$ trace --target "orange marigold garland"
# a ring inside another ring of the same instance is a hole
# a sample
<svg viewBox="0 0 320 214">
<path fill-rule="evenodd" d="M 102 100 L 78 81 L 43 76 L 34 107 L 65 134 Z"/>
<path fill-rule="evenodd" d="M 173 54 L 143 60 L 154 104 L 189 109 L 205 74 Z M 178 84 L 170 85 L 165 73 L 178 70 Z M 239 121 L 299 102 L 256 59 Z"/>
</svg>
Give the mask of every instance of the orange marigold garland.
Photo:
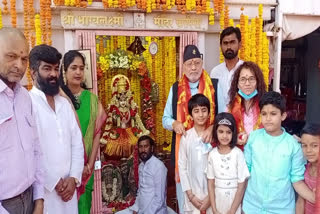
<svg viewBox="0 0 320 214">
<path fill-rule="evenodd" d="M 230 13 L 228 5 L 225 5 L 224 12 L 224 27 L 228 27 L 229 25 L 229 11 Z"/>
<path fill-rule="evenodd" d="M 46 28 L 47 34 L 47 43 L 48 45 L 52 45 L 52 27 L 51 23 L 52 19 L 52 14 L 50 4 L 51 3 L 50 0 L 46 0 L 46 26 L 47 30 Z"/>
<path fill-rule="evenodd" d="M 5 15 L 9 13 L 7 4 L 8 4 L 7 0 L 4 0 L 2 1 L 3 5 L 3 14 Z"/>
<path fill-rule="evenodd" d="M 223 30 L 225 26 L 224 25 L 224 10 L 221 10 L 219 22 L 220 26 L 220 29 Z M 219 61 L 221 64 L 224 60 L 224 57 L 222 53 L 221 48 L 220 49 L 219 57 Z"/>
<path fill-rule="evenodd" d="M 47 44 L 47 37 L 46 20 L 46 0 L 40 0 L 40 21 L 41 25 L 42 39 L 43 43 Z"/>
<path fill-rule="evenodd" d="M 8 5 L 8 4 L 7 0 L 2 0 L 3 8 L 3 14 L 5 15 L 9 14 Z"/>
<path fill-rule="evenodd" d="M 10 7 L 11 21 L 12 27 L 16 28 L 17 23 L 17 19 L 16 6 L 16 0 L 10 0 Z"/>
<path fill-rule="evenodd" d="M 28 42 L 29 42 L 29 13 L 28 15 L 29 11 L 29 2 L 28 0 L 24 0 L 23 3 L 23 9 L 24 25 L 24 34 Z"/>
</svg>

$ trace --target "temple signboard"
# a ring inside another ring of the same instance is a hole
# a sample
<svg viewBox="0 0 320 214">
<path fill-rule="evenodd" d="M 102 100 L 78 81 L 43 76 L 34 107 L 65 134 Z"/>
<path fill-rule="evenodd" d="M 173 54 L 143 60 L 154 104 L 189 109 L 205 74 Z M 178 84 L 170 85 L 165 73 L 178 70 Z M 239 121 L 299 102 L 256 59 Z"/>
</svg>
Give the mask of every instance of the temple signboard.
<svg viewBox="0 0 320 214">
<path fill-rule="evenodd" d="M 115 28 L 120 29 L 124 29 L 133 28 L 133 13 L 111 12 L 83 11 L 61 11 L 61 22 L 62 26 L 66 29 L 109 29 L 107 28 L 113 29 Z"/>
<path fill-rule="evenodd" d="M 147 29 L 176 30 L 181 30 L 186 31 L 184 30 L 193 31 L 206 31 L 208 28 L 208 17 L 207 15 L 185 14 L 170 14 L 152 13 L 146 15 L 146 27 Z"/>
<path fill-rule="evenodd" d="M 89 11 L 61 11 L 61 23 L 64 29 L 138 29 L 155 30 L 159 30 L 192 31 L 204 31 L 208 30 L 208 15 L 188 14 L 174 14 L 156 13 L 146 14 L 142 13 L 120 12 Z"/>
</svg>

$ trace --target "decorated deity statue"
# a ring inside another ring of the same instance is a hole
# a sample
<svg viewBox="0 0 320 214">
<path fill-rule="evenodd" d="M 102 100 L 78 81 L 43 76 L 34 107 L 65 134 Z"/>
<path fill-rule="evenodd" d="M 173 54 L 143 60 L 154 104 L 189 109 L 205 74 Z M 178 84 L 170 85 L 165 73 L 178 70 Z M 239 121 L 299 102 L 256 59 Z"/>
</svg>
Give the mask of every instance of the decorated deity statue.
<svg viewBox="0 0 320 214">
<path fill-rule="evenodd" d="M 112 90 L 112 98 L 107 108 L 107 116 L 106 125 L 101 139 L 101 143 L 105 145 L 104 153 L 108 158 L 113 157 L 129 157 L 133 151 L 139 136 L 150 134 L 149 130 L 146 129 L 143 124 L 138 113 L 138 108 L 136 103 L 134 102 L 131 90 L 130 89 L 130 83 L 127 77 L 120 74 L 113 77 L 111 86 Z"/>
</svg>

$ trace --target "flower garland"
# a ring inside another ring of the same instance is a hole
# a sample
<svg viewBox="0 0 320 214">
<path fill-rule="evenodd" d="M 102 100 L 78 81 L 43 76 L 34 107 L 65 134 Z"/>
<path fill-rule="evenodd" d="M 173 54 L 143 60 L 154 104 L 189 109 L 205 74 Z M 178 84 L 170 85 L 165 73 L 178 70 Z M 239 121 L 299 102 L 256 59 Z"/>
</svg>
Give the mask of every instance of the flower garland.
<svg viewBox="0 0 320 214">
<path fill-rule="evenodd" d="M 241 35 L 245 35 L 246 34 L 245 23 L 245 15 L 242 13 L 244 12 L 242 12 L 240 16 L 240 27 Z M 242 45 L 240 49 L 239 54 L 240 59 L 241 59 L 245 60 L 245 50 L 246 46 L 244 45 Z M 241 11 L 243 11 L 243 8 L 242 6 Z M 240 42 L 243 42 L 243 38 L 242 41 Z"/>
<path fill-rule="evenodd" d="M 239 54 L 240 58 L 246 61 L 249 60 L 256 63 L 261 69 L 263 73 L 265 83 L 268 87 L 269 81 L 269 41 L 265 32 L 263 32 L 263 21 L 262 17 L 263 13 L 263 7 L 261 3 L 258 9 L 259 17 L 251 19 L 251 23 L 249 25 L 248 17 L 242 13 L 240 17 L 240 27 L 242 38 L 242 46 Z M 240 9 L 243 11 L 243 8 Z"/>
<path fill-rule="evenodd" d="M 17 23 L 17 19 L 16 6 L 16 0 L 10 0 L 10 7 L 11 21 L 12 27 L 16 28 Z"/>
<path fill-rule="evenodd" d="M 251 43 L 250 48 L 251 52 L 250 57 L 251 55 L 250 59 L 252 62 L 256 62 L 256 18 L 253 18 L 251 21 L 251 28 L 250 39 Z"/>
<path fill-rule="evenodd" d="M 52 14 L 50 4 L 51 4 L 50 0 L 46 0 L 46 24 L 47 30 L 46 28 L 47 34 L 47 43 L 48 45 L 52 45 L 52 27 L 51 23 L 52 19 Z"/>
<path fill-rule="evenodd" d="M 35 25 L 35 10 L 33 6 L 33 0 L 29 0 L 29 7 L 28 5 L 29 13 L 29 18 L 30 34 L 30 39 L 31 47 L 33 48 L 36 44 L 36 39 L 35 32 L 36 34 L 35 30 L 36 32 Z"/>
<path fill-rule="evenodd" d="M 39 26 L 41 26 L 42 38 L 43 43 L 46 44 L 47 42 L 47 35 L 46 18 L 46 0 L 40 0 L 40 21 L 41 25 Z"/>
<path fill-rule="evenodd" d="M 210 8 L 210 1 L 207 1 L 207 10 L 209 11 L 207 11 L 209 14 L 209 25 L 214 25 L 214 8 Z"/>
<path fill-rule="evenodd" d="M 142 107 L 143 105 L 142 114 L 142 118 L 144 122 L 146 129 L 148 129 L 154 136 L 155 132 L 155 124 L 153 108 L 151 100 L 151 80 L 148 74 L 147 68 L 145 63 L 143 61 L 139 66 L 139 75 L 141 76 L 140 83 L 143 87 L 142 88 Z"/>
<path fill-rule="evenodd" d="M 230 26 L 234 27 L 234 20 L 233 19 L 229 19 L 229 23 L 228 26 Z"/>
<path fill-rule="evenodd" d="M 139 158 L 138 151 L 138 147 L 136 144 L 133 156 L 133 162 L 134 174 L 134 178 L 137 189 L 138 189 L 139 185 Z"/>
<path fill-rule="evenodd" d="M 221 10 L 219 22 L 221 31 L 223 30 L 225 26 L 224 25 L 224 10 L 220 9 L 220 5 L 218 5 L 218 11 L 219 11 Z M 221 64 L 224 60 L 224 57 L 220 46 L 219 51 L 219 61 Z"/>
<path fill-rule="evenodd" d="M 2 18 L 2 11 L 0 7 L 0 29 L 4 28 L 3 27 Z"/>
<path fill-rule="evenodd" d="M 38 45 L 42 44 L 42 34 L 41 29 L 40 16 L 41 15 L 37 14 L 35 16 L 35 27 L 36 41 L 36 45 Z"/>
<path fill-rule="evenodd" d="M 29 45 L 30 43 L 30 32 L 31 26 L 30 28 L 31 23 L 30 16 L 30 0 L 24 0 L 23 2 L 23 6 L 24 12 L 23 10 L 24 22 L 24 34 L 26 39 Z M 27 81 L 27 90 L 31 90 L 33 83 L 32 85 L 32 81 L 30 69 L 28 65 L 26 73 Z"/>
<path fill-rule="evenodd" d="M 7 0 L 3 0 L 2 2 L 3 6 L 3 14 L 5 14 L 5 15 L 9 13 L 7 4 L 8 4 Z"/>
<path fill-rule="evenodd" d="M 30 23 L 29 18 L 29 2 L 28 0 L 24 0 L 23 3 L 23 9 L 24 25 L 24 35 L 28 43 L 29 43 L 29 27 Z"/>
<path fill-rule="evenodd" d="M 257 64 L 260 66 L 262 66 L 262 40 L 263 24 L 262 13 L 263 9 L 262 4 L 259 4 L 259 16 L 256 23 L 257 25 L 256 29 L 256 33 L 257 41 L 256 40 L 257 48 Z"/>
<path fill-rule="evenodd" d="M 266 90 L 268 90 L 269 80 L 269 41 L 265 32 L 263 32 L 263 36 L 262 49 L 262 64 L 261 68 L 263 73 L 265 83 L 267 87 L 266 86 Z"/>
<path fill-rule="evenodd" d="M 112 192 L 111 196 L 107 194 L 107 186 L 106 188 L 105 182 L 101 182 L 101 186 L 103 197 L 108 201 L 106 202 L 110 202 L 114 201 L 117 196 L 117 188 L 116 190 L 117 184 L 116 186 L 117 182 L 117 178 L 113 178 L 112 191 Z"/>
<path fill-rule="evenodd" d="M 127 202 L 125 201 L 113 201 L 110 203 L 109 203 L 107 207 L 110 208 L 112 208 L 112 212 L 115 213 L 115 212 L 123 210 L 131 206 L 135 203 L 135 198 L 132 198 L 131 200 Z"/>
<path fill-rule="evenodd" d="M 142 58 L 138 56 L 131 54 L 124 50 L 120 49 L 116 50 L 116 51 L 111 53 L 104 56 L 100 55 L 98 63 L 100 65 L 100 69 L 104 72 L 106 72 L 111 69 L 124 69 L 133 70 L 131 71 L 137 70 L 137 69 L 142 61 Z"/>
<path fill-rule="evenodd" d="M 176 5 L 177 10 L 184 14 L 188 11 L 196 11 L 197 14 L 209 14 L 209 24 L 213 25 L 214 15 L 214 9 L 210 7 L 210 0 L 101 0 L 104 9 L 111 8 L 117 8 L 126 9 L 131 7 L 135 7 L 146 12 L 146 13 L 150 13 L 155 10 L 159 10 L 166 11 L 171 9 Z M 93 1 L 94 0 L 52 0 L 56 6 L 81 7 L 87 7 L 87 5 L 91 6 Z M 221 13 L 221 7 L 223 11 L 224 5 L 224 0 L 214 0 L 214 5 L 219 4 L 216 8 L 220 8 L 218 13 Z"/>
<path fill-rule="evenodd" d="M 230 11 L 228 5 L 225 5 L 224 12 L 224 27 L 228 27 L 229 25 L 229 13 Z M 241 18 L 240 19 L 241 21 Z"/>
</svg>

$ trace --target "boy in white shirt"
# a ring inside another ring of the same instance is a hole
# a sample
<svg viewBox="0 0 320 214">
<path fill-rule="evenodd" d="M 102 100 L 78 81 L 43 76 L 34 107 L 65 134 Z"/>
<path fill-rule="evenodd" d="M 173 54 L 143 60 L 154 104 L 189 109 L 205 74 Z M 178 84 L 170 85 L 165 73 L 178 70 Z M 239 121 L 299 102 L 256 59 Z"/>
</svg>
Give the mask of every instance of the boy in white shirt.
<svg viewBox="0 0 320 214">
<path fill-rule="evenodd" d="M 182 136 L 180 143 L 179 156 L 178 164 L 181 183 L 184 194 L 184 213 L 189 214 L 199 214 L 204 213 L 208 214 L 212 213 L 212 209 L 210 207 L 210 202 L 208 194 L 207 179 L 205 171 L 207 166 L 208 154 L 212 148 L 210 144 L 203 143 L 201 136 L 208 126 L 210 115 L 210 103 L 207 97 L 202 94 L 196 94 L 189 100 L 188 105 L 189 116 L 194 120 L 194 127 L 187 131 L 185 136 Z"/>
</svg>

